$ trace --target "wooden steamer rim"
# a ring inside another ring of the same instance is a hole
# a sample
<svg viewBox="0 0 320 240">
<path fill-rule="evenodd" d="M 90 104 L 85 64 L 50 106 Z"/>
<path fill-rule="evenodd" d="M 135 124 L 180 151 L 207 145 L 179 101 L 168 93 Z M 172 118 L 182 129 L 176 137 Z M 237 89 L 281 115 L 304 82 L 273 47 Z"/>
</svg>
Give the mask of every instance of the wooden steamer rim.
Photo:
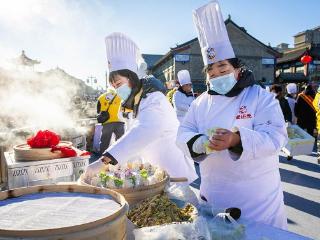
<svg viewBox="0 0 320 240">
<path fill-rule="evenodd" d="M 62 157 L 62 155 L 60 151 L 53 152 L 52 154 L 51 149 L 52 148 L 32 148 L 27 144 L 18 144 L 20 145 L 16 145 L 13 147 L 15 160 L 22 161 L 31 161 L 48 160 L 60 158 Z M 68 141 L 60 141 L 58 145 L 56 146 L 68 147 L 72 147 L 72 142 Z"/>
<path fill-rule="evenodd" d="M 29 194 L 39 193 L 62 192 L 98 194 L 99 195 L 109 195 L 120 205 L 120 209 L 110 215 L 94 221 L 87 223 L 80 224 L 72 226 L 64 227 L 34 230 L 12 230 L 0 229 L 0 236 L 13 237 L 46 237 L 49 235 L 59 235 L 75 233 L 75 232 L 89 230 L 117 219 L 119 217 L 124 216 L 128 212 L 129 206 L 127 202 L 123 196 L 115 191 L 109 189 L 90 186 L 84 186 L 72 184 L 67 184 L 65 185 L 49 185 L 37 186 L 18 188 L 10 190 L 0 192 L 0 200 L 4 200 L 9 198 L 13 198 Z"/>
</svg>

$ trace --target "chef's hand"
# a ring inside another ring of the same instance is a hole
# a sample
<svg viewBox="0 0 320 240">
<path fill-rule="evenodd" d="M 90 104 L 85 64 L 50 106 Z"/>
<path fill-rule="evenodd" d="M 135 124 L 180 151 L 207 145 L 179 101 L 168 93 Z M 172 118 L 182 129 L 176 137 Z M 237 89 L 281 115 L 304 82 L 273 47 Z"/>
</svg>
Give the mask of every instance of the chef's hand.
<svg viewBox="0 0 320 240">
<path fill-rule="evenodd" d="M 90 183 L 92 177 L 96 176 L 98 174 L 102 171 L 103 171 L 107 170 L 108 166 L 107 164 L 112 160 L 107 157 L 103 156 L 96 161 L 90 164 L 87 168 L 84 174 L 84 180 L 88 183 Z"/>
<path fill-rule="evenodd" d="M 231 147 L 233 147 L 239 144 L 241 139 L 240 138 L 239 134 L 236 133 L 226 129 L 220 129 L 222 128 L 218 129 L 217 128 L 216 132 L 209 141 L 209 143 L 208 147 L 214 150 L 219 151 L 228 149 Z"/>
<path fill-rule="evenodd" d="M 208 136 L 204 135 L 202 136 L 201 136 L 193 143 L 192 147 L 192 151 L 198 154 L 206 153 L 205 145 L 205 141 L 206 143 L 209 139 Z"/>
</svg>

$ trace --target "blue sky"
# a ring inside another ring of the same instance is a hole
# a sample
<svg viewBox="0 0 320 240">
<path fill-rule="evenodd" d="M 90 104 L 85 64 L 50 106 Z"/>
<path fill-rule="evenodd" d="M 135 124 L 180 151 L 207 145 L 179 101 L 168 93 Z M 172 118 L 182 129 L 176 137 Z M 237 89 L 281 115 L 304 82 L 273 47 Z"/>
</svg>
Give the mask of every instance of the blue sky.
<svg viewBox="0 0 320 240">
<path fill-rule="evenodd" d="M 7 59 L 18 55 L 23 48 L 30 57 L 43 61 L 37 69 L 41 71 L 58 66 L 75 76 L 84 79 L 90 75 L 98 77 L 100 85 L 104 85 L 105 61 L 105 53 L 104 38 L 107 34 L 117 31 L 123 32 L 130 36 L 140 47 L 143 53 L 164 54 L 172 47 L 194 38 L 196 34 L 192 20 L 192 10 L 203 5 L 209 1 L 201 0 L 106 0 L 102 1 L 94 0 L 0 0 L 0 65 L 5 65 Z M 230 14 L 234 22 L 243 27 L 252 35 L 264 43 L 274 46 L 282 42 L 293 44 L 293 35 L 301 31 L 315 27 L 320 25 L 320 0 L 308 0 L 307 4 L 300 0 L 221 0 L 220 4 L 225 18 Z"/>
</svg>

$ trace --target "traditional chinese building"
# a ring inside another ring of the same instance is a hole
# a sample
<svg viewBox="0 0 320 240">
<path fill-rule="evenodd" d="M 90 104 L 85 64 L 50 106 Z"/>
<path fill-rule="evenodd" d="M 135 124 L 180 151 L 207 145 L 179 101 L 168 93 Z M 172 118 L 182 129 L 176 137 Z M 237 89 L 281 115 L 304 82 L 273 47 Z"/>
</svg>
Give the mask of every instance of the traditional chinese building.
<svg viewBox="0 0 320 240">
<path fill-rule="evenodd" d="M 299 33 L 294 36 L 294 47 L 289 49 L 288 44 L 283 43 L 277 46 L 276 50 L 282 52 L 282 57 L 277 59 L 276 72 L 276 83 L 287 83 L 291 82 L 295 83 L 304 82 L 320 82 L 320 26 L 309 30 L 307 30 Z M 300 59 L 306 54 L 312 57 L 312 61 L 307 64 L 303 64 Z"/>
</svg>

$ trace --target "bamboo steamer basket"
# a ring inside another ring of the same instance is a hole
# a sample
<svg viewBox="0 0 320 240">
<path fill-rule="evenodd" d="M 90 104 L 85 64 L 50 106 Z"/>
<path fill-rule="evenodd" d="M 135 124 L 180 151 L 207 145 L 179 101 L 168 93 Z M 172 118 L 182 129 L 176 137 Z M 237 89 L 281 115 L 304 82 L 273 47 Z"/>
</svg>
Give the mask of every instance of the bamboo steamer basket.
<svg viewBox="0 0 320 240">
<path fill-rule="evenodd" d="M 165 176 L 160 182 L 146 186 L 141 186 L 133 188 L 126 188 L 110 189 L 121 194 L 122 194 L 128 203 L 130 207 L 147 198 L 152 197 L 164 191 L 165 187 L 169 183 L 170 179 L 168 175 L 166 174 Z M 83 173 L 78 180 L 78 184 L 93 187 L 93 186 L 85 182 Z"/>
<path fill-rule="evenodd" d="M 76 240 L 121 240 L 126 239 L 126 233 L 127 221 L 126 214 L 128 210 L 128 205 L 123 196 L 120 194 L 112 190 L 85 186 L 80 186 L 75 184 L 71 185 L 52 185 L 36 186 L 25 188 L 19 188 L 6 191 L 0 192 L 0 200 L 18 197 L 30 194 L 51 193 L 79 193 L 103 195 L 110 195 L 114 201 L 120 204 L 119 209 L 109 215 L 106 215 L 94 221 L 64 227 L 44 229 L 40 227 L 39 229 L 33 230 L 23 230 L 25 229 L 14 230 L 0 229 L 0 240 L 4 239 L 11 240 L 21 239 L 28 240 Z M 69 216 L 75 217 L 73 212 L 71 212 Z"/>
<path fill-rule="evenodd" d="M 51 148 L 32 148 L 27 144 L 22 144 L 14 146 L 14 152 L 15 160 L 20 161 L 33 161 L 46 160 L 57 159 L 62 157 L 62 155 L 60 151 L 51 152 Z M 72 147 L 72 142 L 66 141 L 59 141 L 61 142 L 57 145 L 59 146 L 66 147 Z"/>
</svg>

